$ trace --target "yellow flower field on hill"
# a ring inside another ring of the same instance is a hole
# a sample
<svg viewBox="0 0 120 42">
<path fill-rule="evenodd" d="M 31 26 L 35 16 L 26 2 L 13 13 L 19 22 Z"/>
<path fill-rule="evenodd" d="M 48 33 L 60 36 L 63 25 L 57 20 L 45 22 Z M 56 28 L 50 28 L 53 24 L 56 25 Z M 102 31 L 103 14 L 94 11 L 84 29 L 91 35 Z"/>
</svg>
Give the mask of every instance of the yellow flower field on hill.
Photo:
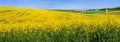
<svg viewBox="0 0 120 42">
<path fill-rule="evenodd" d="M 119 36 L 120 34 L 120 15 L 102 15 L 100 14 L 88 15 L 75 13 L 61 12 L 47 10 L 37 9 L 21 8 L 4 7 L 0 7 L 0 42 L 119 42 L 120 40 Z"/>
</svg>

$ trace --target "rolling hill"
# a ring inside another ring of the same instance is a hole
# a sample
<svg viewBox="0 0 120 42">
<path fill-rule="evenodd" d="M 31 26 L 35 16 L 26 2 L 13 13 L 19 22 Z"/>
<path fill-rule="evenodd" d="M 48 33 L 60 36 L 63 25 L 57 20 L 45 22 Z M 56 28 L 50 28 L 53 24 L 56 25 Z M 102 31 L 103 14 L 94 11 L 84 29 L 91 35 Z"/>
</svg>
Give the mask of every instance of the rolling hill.
<svg viewBox="0 0 120 42">
<path fill-rule="evenodd" d="M 81 14 L 65 12 L 61 12 L 48 10 L 39 9 L 23 8 L 6 7 L 0 7 L 0 42 L 97 42 L 112 41 L 116 42 L 119 41 L 120 35 L 119 37 L 120 33 L 120 16 L 118 15 L 101 15 L 97 14 L 91 15 Z"/>
</svg>

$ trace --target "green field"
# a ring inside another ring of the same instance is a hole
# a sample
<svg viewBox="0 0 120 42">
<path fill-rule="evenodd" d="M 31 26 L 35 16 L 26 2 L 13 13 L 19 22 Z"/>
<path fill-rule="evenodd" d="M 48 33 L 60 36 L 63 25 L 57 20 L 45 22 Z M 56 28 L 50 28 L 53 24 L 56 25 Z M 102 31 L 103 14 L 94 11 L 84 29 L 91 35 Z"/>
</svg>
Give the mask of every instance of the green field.
<svg viewBox="0 0 120 42">
<path fill-rule="evenodd" d="M 101 14 L 106 13 L 106 10 L 104 9 L 90 9 L 85 12 L 81 12 L 76 10 L 54 10 L 54 11 L 67 12 L 75 13 L 88 14 Z M 119 11 L 120 12 L 119 10 L 120 10 L 120 9 L 112 9 L 107 10 L 109 11 L 109 13 L 116 11 Z M 94 10 L 99 10 L 97 11 Z"/>
</svg>

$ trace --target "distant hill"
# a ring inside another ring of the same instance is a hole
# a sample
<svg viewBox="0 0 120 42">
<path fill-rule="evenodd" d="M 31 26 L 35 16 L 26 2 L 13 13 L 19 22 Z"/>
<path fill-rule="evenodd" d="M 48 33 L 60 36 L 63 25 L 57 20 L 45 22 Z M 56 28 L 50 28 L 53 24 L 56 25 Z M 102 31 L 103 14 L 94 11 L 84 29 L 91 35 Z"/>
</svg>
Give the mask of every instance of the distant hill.
<svg viewBox="0 0 120 42">
<path fill-rule="evenodd" d="M 103 9 L 89 9 L 84 12 L 81 12 L 85 10 L 74 10 L 76 9 L 70 10 L 72 9 L 68 10 L 55 10 L 53 11 L 58 11 L 69 12 L 76 13 L 89 14 L 94 14 L 105 13 L 106 12 L 106 8 L 101 8 Z M 120 11 L 120 7 L 115 7 L 113 8 L 108 8 L 109 10 L 109 12 L 118 11 Z"/>
</svg>

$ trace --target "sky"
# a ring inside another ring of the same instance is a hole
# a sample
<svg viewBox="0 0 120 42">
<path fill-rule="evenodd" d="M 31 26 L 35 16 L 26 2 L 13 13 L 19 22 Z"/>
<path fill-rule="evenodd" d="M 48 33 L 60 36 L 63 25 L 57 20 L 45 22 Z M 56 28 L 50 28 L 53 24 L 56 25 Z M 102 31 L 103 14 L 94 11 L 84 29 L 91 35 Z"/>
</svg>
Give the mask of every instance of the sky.
<svg viewBox="0 0 120 42">
<path fill-rule="evenodd" d="M 120 0 L 0 0 L 0 6 L 5 6 L 18 7 L 32 8 L 48 9 L 92 9 L 105 8 L 110 8 L 120 6 Z"/>
</svg>

